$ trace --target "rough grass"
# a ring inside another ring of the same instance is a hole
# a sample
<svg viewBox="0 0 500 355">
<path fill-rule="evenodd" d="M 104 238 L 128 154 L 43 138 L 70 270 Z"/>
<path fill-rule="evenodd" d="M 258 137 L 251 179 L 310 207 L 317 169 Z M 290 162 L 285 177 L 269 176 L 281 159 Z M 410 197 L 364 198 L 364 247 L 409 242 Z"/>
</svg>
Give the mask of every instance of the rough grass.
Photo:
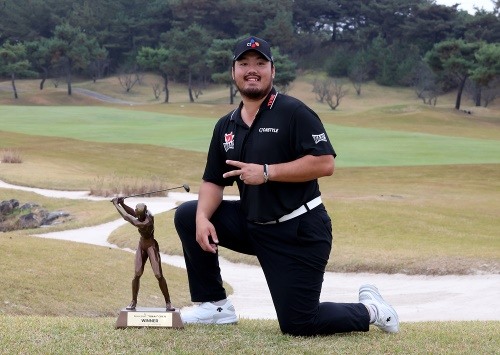
<svg viewBox="0 0 500 355">
<path fill-rule="evenodd" d="M 161 181 L 170 187 L 180 185 L 184 183 L 199 184 L 206 157 L 205 153 L 190 152 L 177 149 L 141 144 L 137 145 L 121 144 L 90 143 L 72 139 L 26 135 L 0 131 L 0 146 L 22 147 L 23 154 L 25 159 L 23 164 L 9 166 L 1 169 L 0 178 L 11 183 L 45 188 L 77 190 L 88 190 L 102 185 L 119 181 L 123 184 L 133 184 L 137 181 Z"/>
<path fill-rule="evenodd" d="M 108 197 L 113 196 L 127 196 L 135 194 L 144 194 L 145 197 L 161 196 L 165 196 L 166 192 L 161 191 L 169 188 L 162 179 L 158 177 L 144 178 L 132 180 L 110 177 L 106 178 L 102 177 L 103 178 L 97 178 L 91 186 L 89 193 L 91 195 Z M 162 192 L 154 192 L 156 191 L 160 191 Z M 154 193 L 147 193 L 152 192 Z"/>
<path fill-rule="evenodd" d="M 453 274 L 500 273 L 499 255 L 500 241 L 497 237 L 498 223 L 497 219 L 498 199 L 492 198 L 492 192 L 496 197 L 500 189 L 499 182 L 494 177 L 500 173 L 500 166 L 496 165 L 478 166 L 453 166 L 417 168 L 394 168 L 389 175 L 385 168 L 346 169 L 340 171 L 337 179 L 325 179 L 322 185 L 323 197 L 334 223 L 334 247 L 326 270 L 340 272 L 372 272 L 438 275 Z M 158 226 L 158 235 L 165 236 L 165 241 L 159 244 L 168 246 L 167 254 L 182 254 L 182 249 L 172 224 L 173 212 L 167 212 Z M 109 237 L 111 242 L 130 247 L 134 246 L 134 239 L 127 238 L 129 226 L 122 226 Z M 256 259 L 220 248 L 221 255 L 235 262 L 257 263 Z M 386 178 L 377 184 L 372 183 L 376 177 L 385 174 Z M 390 259 L 386 257 L 388 250 L 392 251 Z"/>
<path fill-rule="evenodd" d="M 16 317 L 0 315 L 0 331 L 3 337 L 3 347 L 1 351 L 6 354 L 19 353 L 94 354 L 135 354 L 139 353 L 158 354 L 210 354 L 219 353 L 236 354 L 423 354 L 496 354 L 500 345 L 500 341 L 497 335 L 500 330 L 500 322 L 434 322 L 403 324 L 398 335 L 389 335 L 375 329 L 367 333 L 355 333 L 322 337 L 295 337 L 284 335 L 277 329 L 275 321 L 251 320 L 241 320 L 237 326 L 196 326 L 190 325 L 181 330 L 169 329 L 114 329 L 115 318 L 55 317 L 42 317 L 38 316 Z"/>
<path fill-rule="evenodd" d="M 500 188 L 498 179 L 500 164 L 454 165 L 407 167 L 339 168 L 332 178 L 321 179 L 321 188 L 325 202 L 334 221 L 334 248 L 328 269 L 339 271 L 363 271 L 438 274 L 455 273 L 498 272 L 499 241 L 496 237 L 499 224 L 495 211 L 499 210 Z M 2 140 L 33 147 L 30 159 L 19 165 L 11 164 L 3 166 L 1 171 L 2 179 L 12 183 L 50 188 L 91 190 L 100 186 L 102 179 L 109 181 L 108 185 L 121 186 L 139 180 L 152 184 L 157 180 L 170 187 L 187 183 L 197 193 L 205 159 L 203 154 L 150 146 L 91 144 L 79 141 L 1 133 Z M 392 258 L 383 262 L 371 255 L 384 255 L 387 249 L 393 250 Z M 179 244 L 175 232 L 171 229 L 164 232 L 172 238 L 170 246 Z M 232 260 L 241 258 L 229 252 L 227 256 Z M 436 255 L 447 261 L 442 263 L 436 261 Z M 135 239 L 132 237 L 130 247 L 135 248 Z M 165 164 L 155 163 L 163 157 Z M 35 147 L 39 145 L 44 147 L 43 152 Z M 236 193 L 234 186 L 227 193 Z M 5 200 L 12 197 L 4 192 Z M 423 252 L 414 256 L 415 249 Z"/>
<path fill-rule="evenodd" d="M 500 117 L 496 108 L 476 109 L 474 115 L 464 115 L 451 109 L 453 102 L 445 97 L 436 108 L 421 105 L 409 90 L 381 88 L 367 83 L 362 98 L 352 97 L 344 102 L 343 109 L 333 112 L 316 103 L 306 78 L 295 83 L 293 90 L 318 111 L 329 129 L 338 153 L 337 170 L 333 177 L 321 179 L 321 191 L 334 222 L 334 247 L 328 269 L 334 271 L 359 271 L 421 273 L 428 274 L 498 272 L 500 248 L 497 231 L 500 226 L 495 213 L 500 207 L 499 152 Z M 221 110 L 228 111 L 228 105 L 198 103 L 194 104 L 180 103 L 183 88 L 176 87 L 172 105 L 154 104 L 90 108 L 82 107 L 0 107 L 3 127 L 31 134 L 0 131 L 0 147 L 21 150 L 24 158 L 23 164 L 10 164 L 0 169 L 0 178 L 11 183 L 57 189 L 76 189 L 108 191 L 115 192 L 111 188 L 134 186 L 153 186 L 157 181 L 168 188 L 186 183 L 197 193 L 206 158 L 205 148 L 211 134 L 211 126 Z M 117 95 L 111 78 L 96 84 L 85 82 L 80 84 L 88 88 L 94 87 L 109 95 Z M 181 253 L 174 230 L 168 227 L 163 233 L 172 239 L 168 244 L 175 253 Z M 38 136 L 37 132 L 65 135 L 76 134 L 75 139 Z M 226 257 L 236 261 L 255 262 L 227 251 Z M 215 96 L 224 94 L 216 88 L 205 91 Z M 154 124 L 155 132 L 143 127 L 145 122 Z M 389 261 L 383 257 L 388 249 L 394 251 Z M 236 194 L 235 187 L 227 189 L 228 194 Z M 130 247 L 135 247 L 135 239 L 130 238 Z M 205 138 L 206 143 L 191 143 Z M 172 148 L 172 141 L 180 143 Z M 34 85 L 27 81 L 21 84 Z"/>
<path fill-rule="evenodd" d="M 106 248 L 72 242 L 30 237 L 24 232 L 0 233 L 0 246 L 2 253 L 0 260 L 0 270 L 2 274 L 2 287 L 0 291 L 0 314 L 54 316 L 89 316 L 93 317 L 112 316 L 131 301 L 131 282 L 134 271 L 134 255 L 117 249 Z M 163 270 L 168 283 L 173 305 L 178 308 L 191 304 L 187 286 L 185 270 L 166 265 Z M 138 300 L 141 306 L 150 307 L 164 307 L 164 301 L 156 279 L 149 266 L 141 279 L 141 286 Z M 41 231 L 31 230 L 31 233 L 40 233 Z"/>
<path fill-rule="evenodd" d="M 308 338 L 281 335 L 276 321 L 243 320 L 235 327 L 189 326 L 182 330 L 135 329 L 113 330 L 118 310 L 129 302 L 134 255 L 117 250 L 75 243 L 29 237 L 30 231 L 0 233 L 2 287 L 0 291 L 0 315 L 1 353 L 110 353 L 177 353 L 181 354 L 236 353 L 296 354 L 369 353 L 497 354 L 499 347 L 500 322 L 445 322 L 403 323 L 399 335 L 387 335 L 376 329 L 367 333 Z M 320 180 L 323 196 L 334 222 L 334 248 L 328 268 L 333 271 L 401 272 L 430 274 L 498 272 L 500 255 L 498 211 L 500 207 L 499 164 L 411 165 L 404 166 L 339 167 L 333 177 Z M 206 153 L 150 144 L 100 143 L 73 139 L 7 132 L 1 122 L 0 149 L 20 149 L 23 164 L 0 164 L 0 179 L 11 183 L 47 188 L 89 190 L 105 181 L 127 185 L 139 180 L 150 182 L 159 179 L 169 187 L 189 183 L 196 193 L 204 165 Z M 409 90 L 381 89 L 371 84 L 363 88 L 363 97 L 348 96 L 334 113 L 315 102 L 307 80 L 298 80 L 291 91 L 312 105 L 328 125 L 359 127 L 498 141 L 499 123 L 498 105 L 487 109 L 472 108 L 474 115 L 464 115 L 453 110 L 453 96 L 440 98 L 436 109 L 420 105 Z M 189 105 L 184 87 L 172 87 L 172 104 L 160 105 L 146 98 L 148 87 L 136 86 L 132 95 L 120 94 L 111 77 L 96 84 L 81 82 L 79 86 L 142 104 L 126 107 L 140 119 L 144 112 L 214 119 L 229 111 L 224 88 L 206 90 L 201 102 Z M 67 210 L 74 218 L 66 223 L 45 229 L 51 231 L 103 223 L 118 218 L 109 201 L 95 202 L 45 198 L 32 193 L 0 189 L 0 200 L 15 198 L 36 202 L 49 209 Z M 64 89 L 46 88 L 41 96 L 36 81 L 18 81 L 21 99 L 15 101 L 0 82 L 0 105 L 53 105 L 104 106 L 103 102 L 78 94 L 68 98 Z M 190 304 L 185 271 L 165 264 L 164 270 L 175 307 Z M 160 247 L 167 254 L 181 252 L 172 224 L 172 211 L 156 217 Z M 140 305 L 156 307 L 163 306 L 155 276 L 147 269 L 141 280 Z M 137 234 L 131 226 L 126 225 L 114 232 L 110 240 L 135 249 Z M 222 250 L 223 257 L 253 263 L 235 254 Z M 343 147 L 342 159 L 347 158 Z"/>
</svg>

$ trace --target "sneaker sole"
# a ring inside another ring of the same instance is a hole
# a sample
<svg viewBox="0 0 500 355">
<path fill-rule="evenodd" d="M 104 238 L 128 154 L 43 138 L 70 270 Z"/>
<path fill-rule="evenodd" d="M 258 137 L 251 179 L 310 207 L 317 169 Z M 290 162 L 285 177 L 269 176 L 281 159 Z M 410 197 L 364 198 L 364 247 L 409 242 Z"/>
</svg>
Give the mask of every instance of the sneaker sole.
<svg viewBox="0 0 500 355">
<path fill-rule="evenodd" d="M 236 324 L 238 321 L 237 317 L 233 317 L 235 318 L 227 319 L 228 318 L 217 320 L 213 323 L 215 324 Z"/>
<path fill-rule="evenodd" d="M 207 304 L 203 304 L 198 307 L 193 307 L 189 309 L 185 310 L 181 310 L 181 318 L 184 324 L 233 324 L 238 322 L 238 318 L 234 310 L 234 306 L 229 301 L 223 306 L 216 306 Z"/>
<path fill-rule="evenodd" d="M 183 320 L 183 323 L 186 324 L 215 324 L 219 325 L 230 324 L 237 324 L 239 320 L 235 319 L 220 319 L 218 320 L 203 320 L 189 321 Z"/>
<path fill-rule="evenodd" d="M 236 315 L 234 316 L 228 317 L 230 316 L 218 318 L 205 319 L 187 320 L 182 319 L 182 315 L 181 313 L 181 318 L 184 324 L 235 324 L 239 321 Z"/>
</svg>

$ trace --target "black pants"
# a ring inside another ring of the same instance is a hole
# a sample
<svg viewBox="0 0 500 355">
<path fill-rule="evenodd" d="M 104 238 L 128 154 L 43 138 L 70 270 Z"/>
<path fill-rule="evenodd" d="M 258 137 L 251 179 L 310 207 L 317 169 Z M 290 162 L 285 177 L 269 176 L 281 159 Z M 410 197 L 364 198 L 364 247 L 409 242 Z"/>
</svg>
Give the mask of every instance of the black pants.
<svg viewBox="0 0 500 355">
<path fill-rule="evenodd" d="M 279 224 L 261 225 L 246 221 L 241 210 L 239 201 L 223 201 L 210 220 L 215 227 L 219 241 L 219 245 L 241 253 L 256 255 L 264 272 L 273 301 L 282 332 L 294 335 L 315 335 L 357 331 L 369 331 L 369 315 L 365 305 L 358 303 L 347 303 L 319 302 L 325 268 L 331 251 L 332 235 L 331 221 L 323 205 L 291 220 Z M 217 255 L 203 251 L 196 241 L 195 215 L 198 201 L 190 201 L 179 205 L 175 215 L 175 225 L 183 246 L 192 302 L 203 302 L 220 300 L 226 298 L 226 293 L 223 287 Z"/>
</svg>

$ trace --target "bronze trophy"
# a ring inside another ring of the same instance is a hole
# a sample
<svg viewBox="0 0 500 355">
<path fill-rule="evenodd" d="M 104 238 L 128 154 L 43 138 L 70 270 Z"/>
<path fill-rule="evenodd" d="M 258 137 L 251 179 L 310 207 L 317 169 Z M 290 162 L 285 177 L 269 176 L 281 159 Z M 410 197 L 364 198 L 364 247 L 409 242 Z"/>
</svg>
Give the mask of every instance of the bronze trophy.
<svg viewBox="0 0 500 355">
<path fill-rule="evenodd" d="M 111 200 L 122 217 L 138 229 L 140 237 L 135 256 L 135 270 L 134 277 L 132 281 L 132 300 L 128 306 L 121 310 L 115 328 L 138 327 L 156 327 L 183 328 L 183 325 L 179 311 L 172 306 L 166 280 L 163 275 L 159 247 L 158 243 L 154 237 L 154 215 L 149 211 L 144 203 L 138 203 L 134 209 L 124 203 L 125 198 L 140 196 L 170 190 L 175 188 L 160 190 L 141 194 L 137 194 L 123 197 L 116 197 Z M 145 264 L 148 258 L 165 300 L 165 308 L 155 308 L 137 307 L 137 301 L 140 284 L 140 279 L 144 271 Z M 188 184 L 176 188 L 183 187 L 188 193 L 190 190 Z"/>
</svg>

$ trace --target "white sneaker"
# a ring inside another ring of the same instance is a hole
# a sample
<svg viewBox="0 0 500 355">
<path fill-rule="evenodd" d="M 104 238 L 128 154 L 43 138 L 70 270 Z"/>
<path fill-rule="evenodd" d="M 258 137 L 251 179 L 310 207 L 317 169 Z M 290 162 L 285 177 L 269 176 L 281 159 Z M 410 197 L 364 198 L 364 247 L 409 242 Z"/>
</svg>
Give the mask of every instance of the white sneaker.
<svg viewBox="0 0 500 355">
<path fill-rule="evenodd" d="M 226 324 L 237 323 L 238 319 L 234 307 L 229 299 L 228 298 L 223 306 L 218 306 L 211 302 L 205 302 L 196 307 L 181 311 L 181 318 L 184 324 L 196 323 L 201 324 Z"/>
<path fill-rule="evenodd" d="M 364 304 L 368 307 L 370 307 L 376 311 L 375 320 L 374 324 L 384 331 L 391 333 L 397 333 L 399 330 L 399 321 L 398 316 L 394 308 L 383 299 L 377 288 L 373 285 L 362 285 L 359 290 L 359 302 Z"/>
</svg>

